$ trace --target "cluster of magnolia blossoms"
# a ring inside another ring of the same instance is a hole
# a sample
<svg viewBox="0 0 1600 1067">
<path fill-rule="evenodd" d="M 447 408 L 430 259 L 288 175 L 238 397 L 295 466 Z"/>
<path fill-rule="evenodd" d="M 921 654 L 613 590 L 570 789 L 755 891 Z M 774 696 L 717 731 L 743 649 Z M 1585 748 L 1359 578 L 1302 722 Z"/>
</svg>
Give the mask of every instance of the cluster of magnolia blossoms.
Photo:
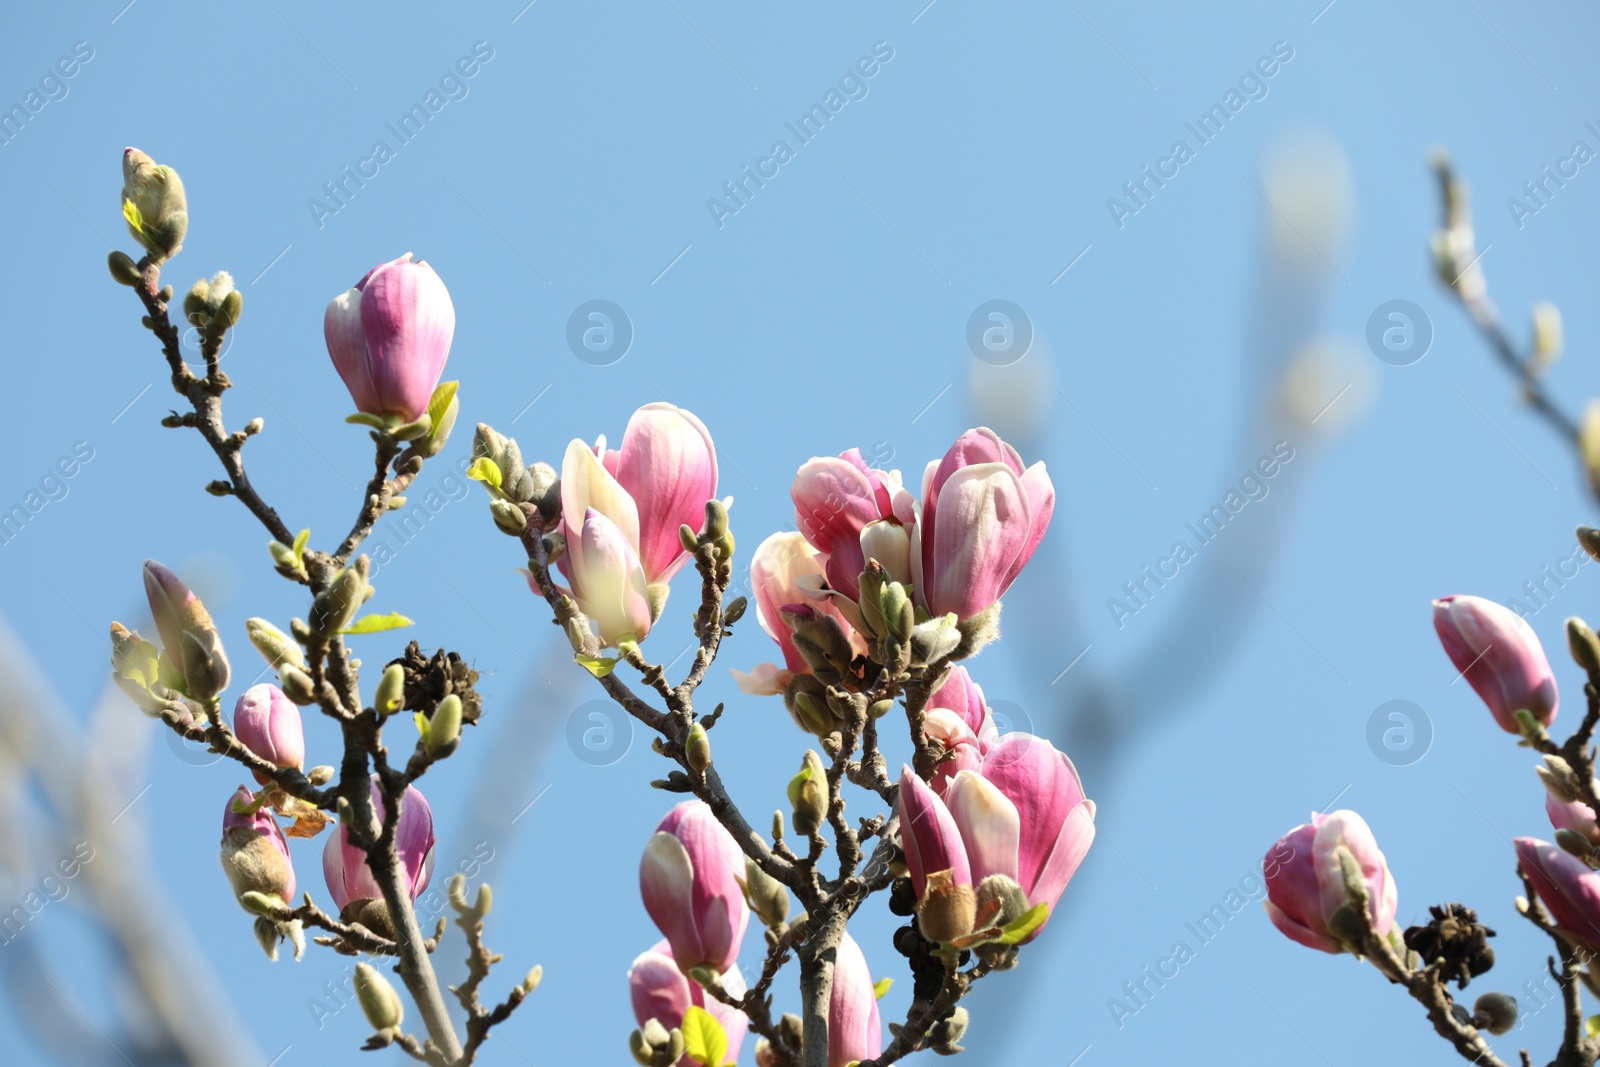
<svg viewBox="0 0 1600 1067">
<path fill-rule="evenodd" d="M 328 305 L 324 325 L 329 354 L 358 408 L 355 420 L 426 458 L 443 448 L 456 417 L 455 383 L 439 384 L 454 331 L 454 311 L 448 292 L 431 267 L 406 255 L 376 267 Z M 204 605 L 177 575 L 157 562 L 146 561 L 143 580 L 161 646 L 113 623 L 113 670 L 117 682 L 147 714 L 175 711 L 180 725 L 205 725 L 232 675 L 220 635 Z M 293 638 L 262 618 L 247 620 L 247 636 L 279 676 L 279 683 L 252 685 L 234 706 L 233 734 L 255 757 L 274 767 L 305 770 L 306 749 L 299 706 L 315 702 L 301 644 L 325 640 L 349 626 L 371 593 L 366 557 L 358 557 L 313 604 L 308 622 L 296 621 Z M 257 916 L 256 933 L 270 956 L 285 936 L 304 949 L 299 922 L 281 919 L 294 906 L 296 879 L 287 839 L 316 836 L 328 819 L 256 771 L 257 792 L 242 786 L 229 798 L 223 817 L 222 866 L 241 904 Z M 182 186 L 175 173 L 131 148 L 124 155 L 126 213 L 130 228 L 155 256 L 175 255 L 186 225 Z M 323 853 L 324 879 L 341 917 L 392 939 L 394 932 L 365 851 L 353 845 L 343 824 L 329 834 Z M 398 815 L 394 847 L 413 901 L 427 888 L 435 857 L 432 812 L 420 790 L 408 785 Z M 184 302 L 190 320 L 205 329 L 221 314 L 224 328 L 238 319 L 240 301 L 225 274 L 197 283 Z M 432 715 L 430 744 L 435 752 L 449 751 L 460 729 L 460 700 L 449 696 Z M 403 668 L 391 663 L 373 698 L 382 715 L 400 709 Z M 304 579 L 304 539 L 292 545 L 270 544 L 279 571 Z M 334 767 L 320 765 L 306 773 L 315 786 L 333 779 Z M 384 818 L 384 801 L 374 775 L 371 798 L 379 818 Z M 290 820 L 287 835 L 278 817 Z"/>
<path fill-rule="evenodd" d="M 297 956 L 304 946 L 297 923 L 272 921 L 294 907 L 296 879 L 287 837 L 313 837 L 327 824 L 323 815 L 283 791 L 257 770 L 258 792 L 241 785 L 230 798 L 223 814 L 222 866 L 241 905 L 258 916 L 257 932 L 270 956 L 281 936 L 294 939 Z M 154 697 L 150 689 L 136 689 L 140 674 L 128 666 L 140 644 L 175 689 L 194 699 L 213 699 L 227 683 L 227 667 L 219 636 L 201 602 L 176 574 L 157 562 L 147 561 L 144 570 L 148 600 L 162 644 L 159 649 L 123 629 L 117 680 L 147 705 Z M 238 741 L 262 762 L 281 769 L 305 770 L 306 748 L 300 708 L 278 685 L 263 682 L 246 690 L 234 704 L 233 731 Z M 394 936 L 385 905 L 365 852 L 350 842 L 347 828 L 341 824 L 328 837 L 321 857 L 327 888 L 341 916 L 388 937 Z M 431 808 L 419 789 L 408 785 L 400 806 L 394 845 L 413 901 L 427 888 L 434 862 L 435 839 Z M 271 665 L 284 669 L 282 646 L 269 640 L 265 652 Z M 384 816 L 384 800 L 374 775 L 371 799 L 380 821 Z M 307 776 L 316 783 L 332 779 L 332 766 L 313 767 Z M 397 666 L 386 672 L 385 690 L 394 690 L 402 674 Z M 264 620 L 251 619 L 250 633 L 259 648 Z M 292 820 L 288 836 L 277 819 L 279 815 Z M 209 665 L 202 670 L 185 660 L 186 656 Z M 192 679 L 198 675 L 205 683 L 198 688 Z"/>
<path fill-rule="evenodd" d="M 782 886 L 763 874 L 701 800 L 688 800 L 671 809 L 647 843 L 640 865 L 640 889 L 645 908 L 665 938 L 635 960 L 628 974 L 631 999 L 639 1026 L 629 1040 L 635 1059 L 643 1065 L 693 1065 L 683 1037 L 692 1010 L 708 1011 L 726 1034 L 726 1062 L 737 1061 L 749 1020 L 740 1012 L 705 994 L 705 980 L 713 977 L 728 995 L 741 998 L 747 989 L 736 962 L 752 913 L 768 928 L 781 928 L 789 917 L 790 900 Z M 877 1002 L 879 995 L 860 947 L 846 933 L 837 949 L 829 1012 L 829 1067 L 840 1067 L 876 1057 L 882 1050 L 882 1024 Z M 757 1063 L 764 1062 L 765 1048 L 757 1050 Z M 797 809 L 797 826 L 804 817 Z"/>
<path fill-rule="evenodd" d="M 762 663 L 749 673 L 733 672 L 742 691 L 757 695 L 780 694 L 801 728 L 823 737 L 839 728 L 825 697 L 827 686 L 860 682 L 854 663 L 879 641 L 884 662 L 893 661 L 899 647 L 909 646 L 912 663 L 970 656 L 996 635 L 1000 600 L 1042 541 L 1054 508 L 1054 489 L 1042 461 L 1026 467 L 1014 448 L 982 426 L 964 433 L 941 458 L 926 465 L 920 502 L 905 489 L 898 472 L 869 468 L 858 450 L 813 459 L 801 467 L 791 488 L 798 532 L 773 534 L 758 547 L 750 568 L 759 624 L 779 645 L 785 664 Z"/>
<path fill-rule="evenodd" d="M 1479 596 L 1453 595 L 1433 601 L 1433 620 L 1442 648 L 1502 729 L 1544 749 L 1543 763 L 1536 768 L 1546 791 L 1546 808 L 1556 842 L 1525 836 L 1513 839 L 1518 868 L 1545 906 L 1558 933 L 1591 957 L 1600 951 L 1600 825 L 1585 795 L 1593 798 L 1600 783 L 1590 782 L 1587 791 L 1571 763 L 1551 747 L 1545 730 L 1556 720 L 1560 694 L 1545 650 L 1526 621 L 1510 609 Z M 1276 926 L 1296 942 L 1331 953 L 1361 952 L 1366 927 L 1393 945 L 1402 960 L 1436 934 L 1429 927 L 1410 927 L 1402 939 L 1393 924 L 1397 900 L 1394 880 L 1367 824 L 1352 811 L 1338 811 L 1291 830 L 1268 852 L 1264 866 L 1268 890 L 1267 913 Z M 1491 992 L 1461 1019 L 1502 1034 L 1517 1018 L 1514 998 Z M 1586 624 L 1576 618 L 1567 620 L 1569 643 L 1576 661 L 1590 671 L 1600 665 L 1600 642 Z M 1483 947 L 1461 976 L 1476 975 L 1492 966 L 1493 952 Z M 1364 925 L 1356 908 L 1364 903 L 1369 911 Z M 1435 922 L 1458 905 L 1435 910 Z"/>
<path fill-rule="evenodd" d="M 980 688 L 959 664 L 928 700 L 924 729 L 926 737 L 943 747 L 943 756 L 926 785 L 909 767 L 903 767 L 898 796 L 902 843 L 921 930 L 934 941 L 957 942 L 977 929 L 1010 922 L 1043 905 L 1038 924 L 1018 942 L 1025 943 L 1036 937 L 1095 839 L 1095 803 L 1086 797 L 1074 764 L 1047 740 L 1023 733 L 1000 734 Z"/>
</svg>

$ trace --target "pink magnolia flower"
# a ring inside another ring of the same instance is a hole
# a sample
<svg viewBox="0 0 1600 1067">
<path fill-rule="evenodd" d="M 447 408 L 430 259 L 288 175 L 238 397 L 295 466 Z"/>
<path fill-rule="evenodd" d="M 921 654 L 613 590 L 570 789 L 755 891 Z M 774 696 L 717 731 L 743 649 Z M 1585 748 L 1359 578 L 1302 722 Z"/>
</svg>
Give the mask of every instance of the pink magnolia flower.
<svg viewBox="0 0 1600 1067">
<path fill-rule="evenodd" d="M 1587 804 L 1581 801 L 1563 802 L 1546 792 L 1546 807 L 1548 816 L 1554 829 L 1567 829 L 1581 834 L 1593 844 L 1600 845 L 1600 824 L 1597 820 L 1595 814 Z"/>
<path fill-rule="evenodd" d="M 435 862 L 435 838 L 431 808 L 422 793 L 413 786 L 408 786 L 402 797 L 394 845 L 402 867 L 402 879 L 413 901 L 427 888 Z M 382 893 L 367 862 L 365 852 L 349 842 L 347 828 L 341 824 L 329 836 L 323 855 L 324 874 L 330 893 L 341 911 L 354 900 L 381 899 Z M 382 821 L 387 817 L 381 790 L 374 775 L 371 794 L 376 816 Z"/>
<path fill-rule="evenodd" d="M 604 435 L 592 447 L 577 439 L 570 441 L 562 463 L 561 482 L 563 516 L 581 517 L 592 507 L 617 525 L 639 557 L 648 584 L 667 583 L 689 558 L 679 538 L 680 526 L 687 525 L 697 532 L 703 529 L 705 504 L 715 496 L 718 474 L 715 447 L 706 426 L 689 411 L 666 403 L 652 403 L 639 408 L 631 417 L 619 449 L 607 449 Z M 563 528 L 571 542 L 572 532 L 564 521 Z"/>
<path fill-rule="evenodd" d="M 814 457 L 799 469 L 791 489 L 799 532 L 825 557 L 825 571 L 829 587 L 853 600 L 859 595 L 859 576 L 868 558 L 877 558 L 895 581 L 910 581 L 910 529 L 916 513 L 910 495 L 901 485 L 897 474 L 869 468 L 858 449 L 852 449 L 836 457 Z"/>
<path fill-rule="evenodd" d="M 685 975 L 696 966 L 710 966 L 720 973 L 734 966 L 750 915 L 740 884 L 744 871 L 744 855 L 730 833 L 723 827 L 703 801 L 691 800 L 678 804 L 664 818 L 647 844 L 640 865 L 640 890 L 647 911 L 671 945 L 674 958 Z"/>
<path fill-rule="evenodd" d="M 791 628 L 783 617 L 785 609 L 800 605 L 818 613 L 831 615 L 841 623 L 858 653 L 865 651 L 865 643 L 837 602 L 823 590 L 823 556 L 797 532 L 779 532 L 766 538 L 754 553 L 750 569 L 752 593 L 758 622 L 783 652 L 784 665 L 761 663 L 748 674 L 736 670 L 732 672 L 741 690 L 751 695 L 774 695 L 783 691 L 795 674 L 809 673 L 809 666 L 794 644 Z"/>
<path fill-rule="evenodd" d="M 394 414 L 409 422 L 423 415 L 446 364 L 455 326 L 455 314 L 449 293 L 431 266 L 406 255 L 373 268 L 351 289 L 335 298 L 327 307 L 324 320 L 325 343 L 336 368 L 360 411 L 375 415 Z"/>
<path fill-rule="evenodd" d="M 747 1032 L 748 1020 L 743 1013 L 707 996 L 704 988 L 684 975 L 672 956 L 669 942 L 662 940 L 633 961 L 628 975 L 631 998 L 636 1020 L 641 1027 L 652 1017 L 668 1030 L 680 1027 L 688 1007 L 695 1006 L 708 1011 L 722 1026 L 728 1037 L 728 1060 L 737 1061 Z M 722 975 L 723 988 L 732 996 L 741 997 L 747 989 L 744 980 L 736 966 Z M 687 1054 L 678 1061 L 678 1067 L 690 1067 L 695 1062 Z"/>
<path fill-rule="evenodd" d="M 581 530 L 569 538 L 561 563 L 570 581 L 570 591 L 593 626 L 602 645 L 615 648 L 625 640 L 640 641 L 647 635 L 653 622 L 650 599 L 645 574 L 632 545 L 617 525 L 592 506 L 583 516 Z M 538 591 L 530 574 L 530 588 Z"/>
<path fill-rule="evenodd" d="M 262 683 L 248 688 L 235 705 L 233 729 L 241 743 L 262 760 L 282 768 L 300 768 L 304 766 L 305 746 L 301 716 L 298 709 L 277 686 L 270 683 Z M 257 780 L 265 785 L 265 779 L 257 773 Z"/>
<path fill-rule="evenodd" d="M 949 871 L 953 886 L 970 886 L 973 880 L 963 836 L 951 812 L 937 794 L 923 782 L 909 766 L 903 766 L 897 799 L 902 849 L 915 894 L 919 902 L 926 896 L 928 875 Z"/>
<path fill-rule="evenodd" d="M 1600 873 L 1591 869 L 1582 861 L 1549 842 L 1520 836 L 1514 840 L 1520 870 L 1526 875 L 1561 931 L 1586 946 L 1600 949 Z"/>
<path fill-rule="evenodd" d="M 873 1059 L 882 1052 L 882 1025 L 873 979 L 862 951 L 848 933 L 843 933 L 835 954 L 835 964 L 828 1019 L 829 1067 L 847 1067 L 851 1063 Z"/>
<path fill-rule="evenodd" d="M 1521 734 L 1514 714 L 1521 708 L 1530 711 L 1536 720 L 1548 727 L 1557 715 L 1558 695 L 1555 680 L 1540 642 L 1526 621 L 1506 607 L 1477 596 L 1447 596 L 1434 601 L 1434 623 L 1442 645 L 1457 669 L 1463 674 L 1506 732 Z"/>
<path fill-rule="evenodd" d="M 924 736 L 943 747 L 946 756 L 936 766 L 929 782 L 930 786 L 939 797 L 948 799 L 949 784 L 960 771 L 975 771 L 980 768 L 987 745 L 957 712 L 943 707 L 933 707 L 926 710 L 923 726 Z"/>
<path fill-rule="evenodd" d="M 913 579 L 918 597 L 932 616 L 953 613 L 963 620 L 990 608 L 1010 586 L 1042 540 L 1054 509 L 1055 493 L 1043 461 L 1025 468 L 1016 450 L 982 426 L 961 436 L 939 462 L 930 463 L 924 476 L 920 519 L 913 529 Z"/>
<path fill-rule="evenodd" d="M 945 798 L 967 849 L 974 883 L 998 873 L 1019 884 L 1030 906 L 1046 903 L 1052 911 L 1094 841 L 1096 805 L 1085 797 L 1081 781 L 1071 760 L 1046 740 L 1020 732 L 1006 735 L 991 746 L 978 771 L 962 770 L 952 778 Z M 1028 940 L 1043 930 L 1042 925 Z"/>
<path fill-rule="evenodd" d="M 698 533 L 704 527 L 706 502 L 715 497 L 718 478 L 716 451 L 708 430 L 693 413 L 668 403 L 652 403 L 637 409 L 628 423 L 613 472 L 620 487 L 632 497 L 638 513 L 638 552 L 648 583 L 668 582 L 690 557 L 682 546 L 678 530 L 685 524 Z"/>
<path fill-rule="evenodd" d="M 240 786 L 229 799 L 223 816 L 222 865 L 236 896 L 252 891 L 277 896 L 291 907 L 295 893 L 296 882 L 287 840 L 270 809 L 263 809 L 247 815 L 234 812 L 234 804 L 250 804 L 254 797 L 246 787 Z"/>
<path fill-rule="evenodd" d="M 982 689 L 971 677 L 965 667 L 956 664 L 950 671 L 944 683 L 930 695 L 926 707 L 950 709 L 981 739 L 984 751 L 998 739 L 998 729 L 986 703 Z"/>
<path fill-rule="evenodd" d="M 1333 915 L 1348 902 L 1337 850 L 1345 847 L 1361 867 L 1367 887 L 1372 928 L 1380 937 L 1389 935 L 1397 908 L 1397 887 L 1367 823 L 1355 812 L 1342 809 L 1327 815 L 1313 814 L 1311 823 L 1298 826 L 1282 837 L 1266 855 L 1263 866 L 1268 898 L 1264 905 L 1272 923 L 1288 937 L 1301 944 L 1335 954 L 1346 950 L 1329 925 Z"/>
</svg>

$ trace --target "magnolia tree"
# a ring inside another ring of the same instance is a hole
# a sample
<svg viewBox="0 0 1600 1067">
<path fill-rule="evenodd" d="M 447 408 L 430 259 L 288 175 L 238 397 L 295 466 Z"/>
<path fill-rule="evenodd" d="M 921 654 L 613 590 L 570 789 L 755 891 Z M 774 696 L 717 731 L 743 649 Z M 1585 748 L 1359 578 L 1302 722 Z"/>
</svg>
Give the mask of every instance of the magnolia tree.
<svg viewBox="0 0 1600 1067">
<path fill-rule="evenodd" d="M 1476 596 L 1449 595 L 1433 601 L 1433 622 L 1444 652 L 1490 711 L 1493 723 L 1542 757 L 1534 768 L 1545 791 L 1551 841 L 1528 835 L 1513 839 L 1515 871 L 1525 891 L 1514 900 L 1517 911 L 1555 944 L 1548 971 L 1561 990 L 1564 1029 L 1551 1067 L 1591 1067 L 1600 1057 L 1600 1014 L 1585 1019 L 1584 992 L 1600 998 L 1600 786 L 1596 777 L 1594 736 L 1600 721 L 1600 637 L 1580 618 L 1565 621 L 1569 652 L 1584 680 L 1582 719 L 1563 741 L 1552 736 L 1559 705 L 1557 678 L 1532 628 L 1512 609 Z M 1290 830 L 1268 851 L 1264 863 L 1268 918 L 1289 938 L 1312 949 L 1364 959 L 1425 1007 L 1431 1026 L 1464 1057 L 1486 1067 L 1506 1067 L 1484 1035 L 1503 1035 L 1519 1023 L 1517 999 L 1499 990 L 1477 995 L 1470 1009 L 1456 1001 L 1448 983 L 1462 991 L 1494 965 L 1493 931 L 1479 922 L 1475 909 L 1455 902 L 1430 907 L 1431 922 L 1401 931 L 1396 925 L 1397 884 L 1368 824 L 1354 811 L 1341 809 Z M 1600 496 L 1600 401 L 1593 402 L 1581 420 L 1568 416 L 1544 388 L 1543 374 L 1561 350 L 1561 321 L 1553 305 L 1535 307 L 1531 342 L 1524 348 L 1513 342 L 1488 296 L 1464 186 L 1441 153 L 1434 161 L 1444 202 L 1443 225 L 1434 237 L 1433 252 L 1440 276 L 1518 383 L 1532 410 L 1577 448 L 1593 491 Z M 1600 560 L 1600 529 L 1580 525 L 1576 537 L 1587 554 Z M 1534 1056 L 1523 1048 L 1519 1062 L 1530 1067 Z"/>
<path fill-rule="evenodd" d="M 1024 946 L 1038 937 L 1094 838 L 1094 809 L 1070 760 L 1043 738 L 1001 731 L 964 663 L 999 636 L 1000 601 L 1045 535 L 1055 500 L 1049 476 L 985 427 L 968 431 L 926 469 L 916 498 L 896 473 L 869 468 L 857 450 L 804 463 L 792 487 L 797 529 L 765 538 L 748 562 L 757 620 L 783 660 L 732 673 L 750 699 L 779 697 L 800 731 L 813 739 L 788 787 L 789 808 L 754 826 L 718 775 L 711 737 L 726 708 L 697 711 L 694 697 L 749 603 L 728 596 L 736 553 L 711 434 L 691 412 L 654 403 L 632 413 L 617 449 L 571 441 L 556 468 L 486 425 L 477 425 L 469 474 L 487 488 L 492 521 L 525 555 L 528 585 L 569 639 L 575 660 L 622 709 L 649 728 L 669 772 L 648 785 L 681 798 L 641 847 L 639 895 L 663 938 L 634 959 L 626 980 L 638 1024 L 626 1044 L 640 1065 L 737 1063 L 749 1030 L 762 1067 L 882 1067 L 923 1049 L 954 1055 L 970 1020 L 960 1001 L 976 981 L 1017 966 Z M 377 1049 L 392 1045 L 430 1065 L 466 1065 L 541 981 L 538 966 L 491 1006 L 479 994 L 499 958 L 483 942 L 492 893 L 456 874 L 447 893 L 470 954 L 453 1017 L 431 962 L 447 924 L 422 931 L 413 904 L 429 883 L 436 849 L 431 808 L 416 783 L 457 749 L 484 711 L 472 669 L 457 652 L 405 646 L 366 689 L 345 637 L 407 626 L 399 613 L 362 612 L 374 592 L 362 543 L 446 442 L 458 417 L 457 382 L 440 382 L 455 325 L 449 291 L 431 267 L 408 256 L 378 265 L 325 309 L 326 347 L 374 444 L 374 470 L 347 535 L 328 551 L 316 548 L 261 497 L 245 472 L 244 449 L 263 421 L 226 429 L 219 354 L 243 304 L 227 272 L 195 283 L 182 300 L 183 320 L 199 332 L 204 374 L 186 364 L 161 269 L 181 248 L 189 217 L 178 173 L 131 148 L 124 152 L 123 212 L 143 255 L 110 254 L 111 274 L 136 292 L 187 409 L 162 423 L 197 430 L 226 472 L 206 490 L 238 499 L 268 529 L 273 568 L 308 595 L 304 619 L 247 619 L 244 630 L 278 680 L 245 689 L 224 717 L 231 672 L 220 629 L 176 573 L 149 561 L 143 575 L 159 643 L 112 624 L 114 678 L 140 708 L 179 734 L 239 763 L 253 778 L 223 801 L 221 865 L 269 958 L 287 941 L 299 959 L 309 926 L 317 944 L 360 958 L 355 985 Z M 857 944 L 848 928 L 859 907 L 877 892 L 906 923 L 891 941 L 911 971 L 912 1007 L 886 1038 L 878 1002 L 892 979 L 873 975 L 888 946 Z M 698 579 L 694 661 L 677 681 L 646 650 L 676 573 L 691 564 Z M 298 886 L 290 840 L 322 836 L 328 908 Z M 338 723 L 343 750 L 309 768 L 300 708 L 313 707 Z M 881 730 L 906 730 L 912 761 L 895 772 L 879 747 Z M 753 916 L 760 929 L 761 966 L 752 984 L 736 966 Z M 777 983 L 792 961 L 798 974 L 797 1015 L 775 1008 Z M 422 1028 L 406 1029 L 408 999 Z"/>
</svg>

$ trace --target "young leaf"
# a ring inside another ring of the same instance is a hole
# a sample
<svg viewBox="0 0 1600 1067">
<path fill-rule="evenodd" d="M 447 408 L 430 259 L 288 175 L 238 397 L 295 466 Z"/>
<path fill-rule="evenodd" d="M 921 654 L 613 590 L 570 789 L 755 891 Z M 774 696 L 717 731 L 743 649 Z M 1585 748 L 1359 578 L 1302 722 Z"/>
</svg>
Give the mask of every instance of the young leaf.
<svg viewBox="0 0 1600 1067">
<path fill-rule="evenodd" d="M 719 1022 L 705 1009 L 692 1005 L 686 1010 L 680 1029 L 683 1036 L 687 1055 L 696 1062 L 706 1067 L 724 1067 L 728 1049 L 727 1035 Z"/>
<path fill-rule="evenodd" d="M 413 620 L 396 612 L 391 612 L 386 615 L 369 615 L 361 617 L 349 626 L 339 632 L 345 635 L 360 635 L 381 632 L 413 625 Z"/>
<path fill-rule="evenodd" d="M 144 229 L 142 219 L 142 215 L 136 204 L 130 199 L 124 198 L 123 203 L 123 213 L 126 220 L 135 231 L 142 233 Z"/>
<path fill-rule="evenodd" d="M 791 806 L 797 805 L 800 800 L 799 791 L 802 785 L 812 777 L 813 771 L 809 762 L 803 764 L 800 771 L 792 778 L 788 786 L 787 793 Z"/>
<path fill-rule="evenodd" d="M 1049 912 L 1049 905 L 1042 902 L 1003 927 L 999 943 L 1006 945 L 1015 945 L 1031 934 L 1046 922 Z"/>
<path fill-rule="evenodd" d="M 466 472 L 467 476 L 471 479 L 483 482 L 492 489 L 498 490 L 502 483 L 502 473 L 496 463 L 487 456 L 479 456 L 469 467 Z"/>
<path fill-rule="evenodd" d="M 894 980 L 892 978 L 886 977 L 879 980 L 874 986 L 875 999 L 881 1000 L 884 995 L 888 992 L 892 985 Z"/>
<path fill-rule="evenodd" d="M 1586 1020 L 1585 1027 L 1586 1036 L 1593 1037 L 1600 1033 L 1600 1015 L 1595 1015 L 1590 1017 Z"/>
<path fill-rule="evenodd" d="M 310 531 L 308 527 L 298 533 L 293 543 L 292 548 L 296 561 L 303 566 L 304 556 L 304 551 L 309 541 Z"/>
<path fill-rule="evenodd" d="M 430 417 L 432 426 L 439 426 L 444 414 L 457 393 L 459 381 L 446 381 L 438 384 L 431 397 L 427 409 L 427 413 Z"/>
<path fill-rule="evenodd" d="M 591 657 L 581 654 L 575 654 L 575 660 L 597 678 L 603 678 L 610 674 L 618 662 L 617 658 L 601 657 Z"/>
<path fill-rule="evenodd" d="M 349 424 L 362 425 L 381 430 L 385 424 L 383 419 L 379 416 L 359 412 L 346 417 L 344 421 Z"/>
</svg>

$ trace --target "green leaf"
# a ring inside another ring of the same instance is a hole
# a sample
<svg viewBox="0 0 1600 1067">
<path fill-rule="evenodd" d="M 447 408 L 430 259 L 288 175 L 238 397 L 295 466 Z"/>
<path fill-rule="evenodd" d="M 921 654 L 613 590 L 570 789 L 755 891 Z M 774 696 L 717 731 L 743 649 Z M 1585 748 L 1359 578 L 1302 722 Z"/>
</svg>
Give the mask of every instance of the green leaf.
<svg viewBox="0 0 1600 1067">
<path fill-rule="evenodd" d="M 386 615 L 369 615 L 361 617 L 349 626 L 339 631 L 343 635 L 360 635 L 381 632 L 413 625 L 413 620 L 396 612 L 391 612 Z"/>
<path fill-rule="evenodd" d="M 875 999 L 881 1000 L 884 995 L 888 992 L 892 985 L 894 980 L 891 978 L 886 977 L 879 980 L 874 986 Z"/>
<path fill-rule="evenodd" d="M 1042 902 L 1003 927 L 999 941 L 1003 945 L 1016 945 L 1044 924 L 1049 914 L 1049 905 Z"/>
<path fill-rule="evenodd" d="M 297 534 L 293 543 L 292 548 L 296 561 L 303 566 L 304 555 L 304 551 L 309 541 L 310 533 L 309 528 L 305 528 Z"/>
<path fill-rule="evenodd" d="M 800 803 L 799 791 L 801 786 L 813 776 L 813 770 L 810 763 L 805 763 L 797 774 L 791 780 L 788 786 L 787 795 L 791 806 L 796 806 Z"/>
<path fill-rule="evenodd" d="M 719 1022 L 705 1009 L 692 1005 L 686 1010 L 680 1029 L 683 1036 L 687 1055 L 704 1067 L 724 1067 L 728 1049 L 727 1035 Z"/>
<path fill-rule="evenodd" d="M 580 653 L 575 655 L 576 662 L 585 668 L 596 678 L 603 678 L 610 674 L 614 669 L 618 661 L 616 658 L 606 657 L 591 657 Z"/>
<path fill-rule="evenodd" d="M 480 481 L 497 490 L 502 486 L 502 473 L 496 463 L 488 457 L 478 457 L 469 467 L 466 472 L 467 476 L 471 479 Z"/>
<path fill-rule="evenodd" d="M 349 424 L 364 425 L 376 429 L 383 430 L 386 424 L 381 416 L 359 412 L 346 417 L 344 421 Z"/>
<path fill-rule="evenodd" d="M 135 203 L 130 199 L 124 198 L 122 207 L 124 216 L 126 220 L 136 233 L 142 233 L 144 229 L 141 212 Z"/>
<path fill-rule="evenodd" d="M 414 720 L 419 732 L 422 743 L 426 746 L 428 742 L 431 724 L 427 716 L 422 712 L 419 711 L 414 714 Z"/>
<path fill-rule="evenodd" d="M 1588 1018 L 1585 1024 L 1586 1036 L 1593 1038 L 1600 1033 L 1600 1015 L 1595 1015 Z"/>
<path fill-rule="evenodd" d="M 437 385 L 430 399 L 426 412 L 430 416 L 431 426 L 435 427 L 439 426 L 444 415 L 457 393 L 459 381 L 445 381 Z"/>
</svg>

